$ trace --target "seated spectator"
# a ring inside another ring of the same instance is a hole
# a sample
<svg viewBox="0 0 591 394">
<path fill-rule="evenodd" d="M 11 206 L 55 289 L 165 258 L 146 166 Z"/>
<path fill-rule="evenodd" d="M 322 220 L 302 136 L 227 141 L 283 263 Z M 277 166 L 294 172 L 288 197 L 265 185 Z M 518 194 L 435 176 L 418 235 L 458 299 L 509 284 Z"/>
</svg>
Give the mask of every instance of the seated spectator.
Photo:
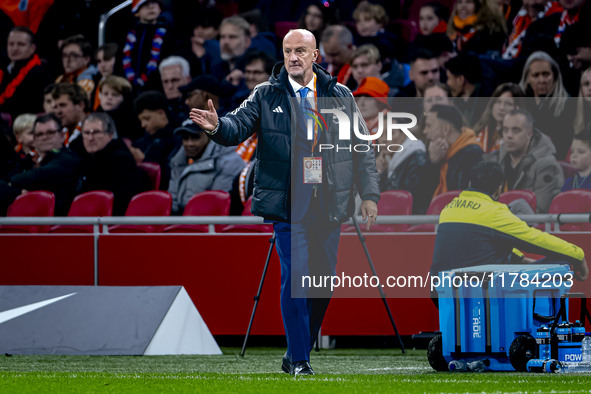
<svg viewBox="0 0 591 394">
<path fill-rule="evenodd" d="M 561 43 L 562 35 L 567 27 L 572 25 L 579 21 L 591 22 L 590 5 L 584 0 L 558 0 L 559 4 L 563 7 L 563 12 L 556 12 L 543 18 L 539 18 L 534 22 L 530 26 L 527 30 L 524 42 L 536 39 L 536 36 L 549 36 L 554 38 L 555 45 L 560 47 Z"/>
<path fill-rule="evenodd" d="M 9 113 L 13 119 L 23 113 L 31 112 L 36 113 L 41 112 L 42 104 L 42 91 L 51 81 L 49 71 L 36 53 L 34 34 L 27 27 L 15 27 L 10 30 L 7 42 L 7 52 L 10 62 L 7 66 L 0 69 L 0 112 Z"/>
<path fill-rule="evenodd" d="M 85 37 L 81 35 L 75 35 L 64 40 L 60 48 L 64 73 L 56 79 L 55 83 L 75 83 L 82 87 L 89 97 L 95 87 L 94 77 L 98 71 L 96 66 L 90 64 L 91 60 L 91 45 Z"/>
<path fill-rule="evenodd" d="M 161 181 L 160 190 L 167 190 L 170 177 L 169 158 L 181 144 L 180 137 L 175 138 L 174 131 L 174 126 L 169 120 L 169 109 L 167 100 L 162 93 L 155 91 L 149 91 L 141 94 L 134 100 L 134 112 L 137 116 L 145 132 L 144 136 L 133 142 L 132 147 L 129 148 L 138 164 L 144 161 L 160 164 L 161 170 Z"/>
<path fill-rule="evenodd" d="M 382 66 L 380 55 L 380 51 L 373 44 L 368 44 L 357 47 L 353 54 L 350 63 L 350 75 L 352 78 L 346 76 L 346 80 L 343 84 L 350 88 L 352 91 L 356 89 L 364 78 L 369 77 L 380 78 L 381 74 Z"/>
<path fill-rule="evenodd" d="M 22 159 L 32 157 L 35 153 L 33 146 L 34 138 L 34 127 L 37 116 L 33 114 L 20 114 L 14 121 L 12 126 L 14 135 L 18 144 L 15 149 Z"/>
<path fill-rule="evenodd" d="M 500 149 L 484 156 L 485 161 L 498 163 L 502 168 L 506 181 L 503 191 L 524 189 L 533 191 L 537 198 L 536 213 L 547 213 L 553 198 L 558 194 L 564 183 L 564 178 L 562 169 L 554 156 L 555 152 L 554 146 L 548 137 L 533 128 L 533 121 L 530 114 L 522 109 L 515 109 L 506 116 L 503 122 L 502 136 L 503 140 Z"/>
<path fill-rule="evenodd" d="M 417 114 L 418 121 L 416 126 L 410 129 L 411 133 L 425 144 L 427 144 L 427 139 L 424 133 L 424 131 L 426 116 L 434 105 L 443 105 L 454 106 L 451 90 L 448 85 L 437 82 L 426 86 L 424 93 L 424 97 L 422 101 L 422 110 Z"/>
<path fill-rule="evenodd" d="M 333 76 L 337 76 L 338 83 L 342 83 L 344 77 L 347 73 L 349 68 L 349 62 L 355 47 L 353 43 L 353 36 L 349 30 L 345 27 L 340 25 L 333 25 L 326 28 L 323 33 L 319 47 L 325 63 L 320 64 Z"/>
<path fill-rule="evenodd" d="M 507 34 L 505 21 L 498 8 L 493 6 L 486 0 L 458 0 L 455 4 L 448 25 L 447 33 L 451 40 L 455 42 L 456 48 L 459 52 L 473 52 L 477 54 L 484 54 L 491 52 L 500 54 L 506 39 Z"/>
<path fill-rule="evenodd" d="M 99 112 L 105 112 L 112 118 L 118 131 L 119 138 L 127 138 L 134 141 L 142 137 L 145 133 L 141 128 L 137 117 L 133 112 L 133 102 L 131 98 L 132 87 L 129 81 L 122 77 L 111 75 L 100 81 L 98 86 L 100 102 Z"/>
<path fill-rule="evenodd" d="M 245 19 L 238 16 L 233 16 L 223 20 L 220 26 L 220 53 L 221 61 L 212 64 L 212 75 L 217 78 L 220 82 L 225 80 L 229 81 L 230 73 L 237 69 L 239 61 L 251 45 L 250 30 L 250 25 Z"/>
<path fill-rule="evenodd" d="M 175 134 L 182 136 L 182 147 L 170 160 L 171 176 L 168 192 L 173 196 L 173 213 L 181 214 L 189 200 L 196 194 L 209 190 L 218 190 L 230 192 L 235 178 L 241 171 L 245 164 L 235 151 L 234 147 L 223 147 L 211 141 L 207 133 L 188 118 L 181 127 L 175 129 Z"/>
<path fill-rule="evenodd" d="M 474 129 L 477 133 L 477 140 L 485 153 L 489 153 L 499 149 L 502 140 L 501 136 L 502 132 L 503 120 L 508 113 L 517 108 L 525 109 L 524 94 L 519 86 L 513 83 L 508 82 L 500 85 L 494 91 L 484 112 L 474 127 Z"/>
<path fill-rule="evenodd" d="M 591 128 L 591 117 L 590 119 L 591 111 L 591 68 L 589 68 L 582 73 L 580 83 L 579 94 L 577 100 L 577 106 L 574 124 L 574 133 L 577 134 L 583 131 Z"/>
<path fill-rule="evenodd" d="M 55 108 L 54 112 L 60 120 L 66 134 L 65 143 L 66 147 L 71 147 L 76 153 L 80 154 L 82 149 L 81 139 L 79 139 L 82 122 L 86 116 L 88 101 L 86 92 L 78 84 L 58 83 L 52 92 Z"/>
<path fill-rule="evenodd" d="M 96 111 L 100 104 L 99 90 L 98 86 L 100 82 L 113 75 L 115 66 L 118 49 L 118 45 L 114 43 L 108 43 L 98 48 L 95 52 L 95 57 L 99 73 L 95 77 L 95 88 L 90 98 L 90 104 L 93 111 Z"/>
<path fill-rule="evenodd" d="M 244 65 L 244 78 L 238 86 L 236 91 L 230 100 L 222 100 L 223 105 L 218 109 L 218 116 L 222 116 L 230 110 L 237 108 L 249 96 L 256 85 L 268 81 L 276 62 L 277 61 L 265 52 L 255 51 L 249 51 L 245 54 Z"/>
<path fill-rule="evenodd" d="M 201 76 L 192 80 L 189 84 L 179 87 L 179 89 L 185 98 L 185 104 L 191 109 L 195 108 L 204 110 L 208 109 L 208 100 L 212 100 L 215 108 L 220 108 L 220 96 L 222 92 L 222 85 L 214 78 L 210 76 Z"/>
<path fill-rule="evenodd" d="M 556 156 L 559 161 L 565 159 L 574 133 L 572 123 L 575 113 L 574 105 L 569 104 L 567 92 L 562 83 L 562 76 L 557 62 L 545 52 L 538 51 L 529 56 L 523 70 L 522 77 L 519 85 L 527 97 L 535 97 L 526 101 L 527 108 L 531 113 L 535 122 L 535 126 L 543 133 L 549 136 L 556 149 Z"/>
<path fill-rule="evenodd" d="M 427 3 L 422 6 L 419 12 L 419 29 L 421 34 L 425 36 L 440 33 L 446 33 L 447 29 L 447 21 L 449 18 L 449 10 L 439 2 L 433 1 Z"/>
<path fill-rule="evenodd" d="M 387 134 L 383 126 L 386 119 L 386 115 L 391 109 L 387 96 L 389 89 L 388 85 L 383 81 L 375 77 L 367 77 L 362 80 L 358 89 L 353 92 L 353 96 L 356 97 L 356 103 L 369 131 L 372 135 L 377 133 L 379 128 L 379 118 L 382 118 L 382 125 L 383 135 Z"/>
<path fill-rule="evenodd" d="M 53 97 L 53 90 L 54 90 L 56 86 L 57 85 L 53 83 L 46 86 L 43 91 L 44 98 L 43 99 L 43 111 L 46 115 L 47 114 L 55 112 L 56 108 L 55 107 L 55 103 Z"/>
<path fill-rule="evenodd" d="M 27 191 L 46 190 L 52 192 L 56 197 L 55 213 L 58 217 L 67 215 L 74 193 L 76 182 L 76 172 L 81 160 L 74 152 L 64 146 L 65 133 L 61 131 L 61 125 L 59 120 L 53 113 L 37 117 L 34 127 L 34 140 L 33 145 L 38 155 L 38 161 L 34 168 L 23 172 L 14 173 L 7 180 L 8 185 L 12 188 L 12 192 L 8 193 L 12 199 Z M 6 187 L 0 187 L 5 194 Z M 7 198 L 6 194 L 3 199 Z"/>
<path fill-rule="evenodd" d="M 277 38 L 273 32 L 269 31 L 269 27 L 267 22 L 261 15 L 260 9 L 253 9 L 253 10 L 239 14 L 243 18 L 249 23 L 250 31 L 251 44 L 247 49 L 254 51 L 267 53 L 269 56 L 276 57 L 278 53 L 276 46 L 276 42 Z"/>
<path fill-rule="evenodd" d="M 425 170 L 424 182 L 422 182 L 423 194 L 429 199 L 445 192 L 455 190 L 462 190 L 468 188 L 468 175 L 473 166 L 482 161 L 483 152 L 475 138 L 474 132 L 470 129 L 463 127 L 463 120 L 461 114 L 455 107 L 442 105 L 434 105 L 426 117 L 424 133 L 429 141 L 429 161 Z"/>
<path fill-rule="evenodd" d="M 325 7 L 320 0 L 312 2 L 301 15 L 298 24 L 298 29 L 305 29 L 313 33 L 316 39 L 316 42 L 319 43 L 321 39 L 323 31 L 328 26 L 336 23 L 331 7 Z"/>
<path fill-rule="evenodd" d="M 389 18 L 384 8 L 378 4 L 373 4 L 365 0 L 358 5 L 353 14 L 358 35 L 355 40 L 356 46 L 371 44 L 375 45 L 378 49 L 384 62 L 388 62 L 392 59 L 402 60 L 402 57 L 405 52 L 406 43 L 397 37 L 392 33 L 385 30 L 385 28 L 388 24 Z"/>
<path fill-rule="evenodd" d="M 170 28 L 160 16 L 162 9 L 162 2 L 155 0 L 134 0 L 131 11 L 137 20 L 133 28 L 128 32 L 123 50 L 123 57 L 122 61 L 123 69 L 126 78 L 132 85 L 135 91 L 142 91 L 159 88 L 160 82 L 157 71 L 160 61 L 173 53 L 174 49 L 174 39 L 170 33 Z"/>
<path fill-rule="evenodd" d="M 488 91 L 488 87 L 484 86 L 482 82 L 482 66 L 479 58 L 474 55 L 467 55 L 462 53 L 451 59 L 445 64 L 447 76 L 447 84 L 450 88 L 453 96 L 456 97 L 455 104 L 461 112 L 469 125 L 473 125 L 480 117 L 485 109 L 487 102 L 477 97 L 489 97 L 491 92 Z"/>
<path fill-rule="evenodd" d="M 159 70 L 164 93 L 168 101 L 172 123 L 176 125 L 181 124 L 188 116 L 189 108 L 185 105 L 182 94 L 178 88 L 189 83 L 191 79 L 189 64 L 187 60 L 179 56 L 172 56 L 162 60 L 159 66 Z"/>
<path fill-rule="evenodd" d="M 561 5 L 557 2 L 542 0 L 524 0 L 521 7 L 512 23 L 512 30 L 509 36 L 507 45 L 505 47 L 502 55 L 503 59 L 509 59 L 516 58 L 520 55 L 525 36 L 530 25 L 537 20 L 540 20 L 550 15 L 558 13 L 562 13 L 563 9 Z"/>
<path fill-rule="evenodd" d="M 400 90 L 398 97 L 423 97 L 426 86 L 440 81 L 440 69 L 438 59 L 432 52 L 425 50 L 418 50 L 411 54 L 409 61 L 410 67 L 409 77 L 412 82 Z"/>
<path fill-rule="evenodd" d="M 569 95 L 576 96 L 579 92 L 581 76 L 583 71 L 591 67 L 591 21 L 589 22 L 577 22 L 570 26 L 567 26 L 561 38 L 560 53 L 560 60 L 561 72 L 563 76 L 563 83 Z M 566 56 L 566 61 L 563 60 Z"/>
<path fill-rule="evenodd" d="M 118 137 L 114 122 L 109 115 L 102 113 L 91 113 L 84 121 L 82 127 L 82 136 L 84 151 L 78 172 L 78 181 L 76 185 L 76 194 L 97 190 L 109 190 L 114 194 L 113 215 L 118 216 L 124 215 L 131 198 L 138 193 L 149 190 L 149 180 L 146 174 L 138 168 L 134 159 L 128 148 Z"/>
<path fill-rule="evenodd" d="M 591 173 L 591 131 L 586 130 L 576 134 L 575 134 L 571 148 L 570 163 L 576 172 L 575 176 L 567 179 L 561 189 L 561 192 L 576 189 L 591 189 L 591 177 L 589 176 Z"/>
<path fill-rule="evenodd" d="M 217 38 L 219 34 L 219 27 L 224 16 L 221 12 L 214 8 L 204 10 L 197 15 L 191 25 L 190 31 L 192 34 L 179 52 L 179 55 L 188 60 L 190 65 L 191 75 L 194 78 L 200 75 L 210 75 L 212 72 L 212 63 L 221 61 L 220 54 L 219 42 Z"/>
</svg>

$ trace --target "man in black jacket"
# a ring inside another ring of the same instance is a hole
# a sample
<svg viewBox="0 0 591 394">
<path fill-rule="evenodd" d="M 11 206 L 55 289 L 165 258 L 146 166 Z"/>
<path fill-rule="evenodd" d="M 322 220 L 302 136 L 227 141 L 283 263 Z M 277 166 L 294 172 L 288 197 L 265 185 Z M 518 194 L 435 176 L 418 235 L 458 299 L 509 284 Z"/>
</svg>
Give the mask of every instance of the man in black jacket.
<svg viewBox="0 0 591 394">
<path fill-rule="evenodd" d="M 319 55 L 313 34 L 305 30 L 292 30 L 283 40 L 284 63 L 277 64 L 269 81 L 258 85 L 238 109 L 219 119 L 210 100 L 209 111 L 192 109 L 191 118 L 211 135 L 212 140 L 221 145 L 237 145 L 257 132 L 259 137 L 257 149 L 252 213 L 273 222 L 277 241 L 276 246 L 280 258 L 282 277 L 281 305 L 288 346 L 282 365 L 283 372 L 299 375 L 314 375 L 309 363 L 310 355 L 331 296 L 331 291 L 313 289 L 305 286 L 304 278 L 320 274 L 335 275 L 340 225 L 354 213 L 354 184 L 363 200 L 361 209 L 364 220 L 368 217 L 368 228 L 376 220 L 379 189 L 373 149 L 348 129 L 351 140 L 338 140 L 340 122 L 329 116 L 325 128 L 316 130 L 314 141 L 306 136 L 305 118 L 314 97 L 334 98 L 321 108 L 321 101 L 317 103 L 318 112 L 335 108 L 334 102 L 353 119 L 352 114 L 358 111 L 349 89 L 339 83 L 325 70 L 313 63 Z M 353 143 L 357 146 L 364 145 L 368 149 L 349 150 Z M 361 121 L 361 133 L 369 135 L 365 123 Z M 319 150 L 319 146 L 335 146 L 340 149 Z M 318 169 L 308 169 L 307 164 L 312 164 Z"/>
<path fill-rule="evenodd" d="M 149 189 L 149 181 L 144 173 L 138 168 L 132 155 L 127 147 L 117 136 L 114 122 L 110 116 L 104 113 L 91 113 L 84 121 L 82 127 L 82 136 L 85 152 L 82 162 L 79 167 L 79 175 L 75 193 L 80 194 L 95 190 L 108 190 L 114 194 L 113 214 L 117 216 L 123 216 L 131 199 L 134 195 Z"/>
<path fill-rule="evenodd" d="M 171 156 L 178 151 L 182 144 L 182 138 L 174 135 L 175 126 L 170 120 L 170 111 L 167 100 L 163 94 L 157 91 L 149 91 L 139 95 L 134 102 L 134 110 L 138 117 L 142 127 L 145 131 L 144 136 L 133 142 L 133 146 L 130 149 L 137 163 L 144 162 L 150 162 L 160 164 L 162 174 L 160 188 L 162 190 L 168 190 L 170 175 L 170 168 L 169 164 Z"/>
<path fill-rule="evenodd" d="M 10 30 L 7 42 L 7 51 L 10 62 L 5 69 L 0 70 L 0 112 L 10 113 L 13 119 L 23 113 L 37 113 L 42 112 L 43 96 L 43 89 L 52 81 L 46 62 L 42 61 L 36 53 L 36 47 L 33 32 L 26 27 L 15 27 Z"/>
<path fill-rule="evenodd" d="M 63 146 L 65 135 L 61 130 L 61 123 L 54 113 L 37 117 L 34 127 L 34 147 L 40 158 L 35 167 L 27 171 L 14 173 L 6 179 L 0 187 L 2 196 L 1 200 L 11 202 L 20 194 L 27 191 L 46 190 L 54 193 L 56 199 L 55 214 L 59 216 L 66 216 L 74 196 L 74 188 L 76 180 L 76 171 L 81 159 L 71 150 Z"/>
</svg>

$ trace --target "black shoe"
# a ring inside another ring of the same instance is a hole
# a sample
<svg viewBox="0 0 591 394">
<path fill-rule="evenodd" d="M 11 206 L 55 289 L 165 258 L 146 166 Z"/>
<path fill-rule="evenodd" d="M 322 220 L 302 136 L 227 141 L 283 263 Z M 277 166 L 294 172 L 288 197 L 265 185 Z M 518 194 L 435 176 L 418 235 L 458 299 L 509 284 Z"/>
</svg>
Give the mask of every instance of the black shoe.
<svg viewBox="0 0 591 394">
<path fill-rule="evenodd" d="M 292 366 L 291 360 L 290 359 L 286 352 L 284 356 L 283 357 L 282 364 L 281 368 L 283 372 L 290 374 L 292 374 L 291 370 Z"/>
<path fill-rule="evenodd" d="M 292 369 L 293 373 L 296 377 L 300 375 L 315 375 L 315 374 L 309 363 L 310 362 L 303 361 L 305 362 L 299 362 L 292 365 Z"/>
</svg>

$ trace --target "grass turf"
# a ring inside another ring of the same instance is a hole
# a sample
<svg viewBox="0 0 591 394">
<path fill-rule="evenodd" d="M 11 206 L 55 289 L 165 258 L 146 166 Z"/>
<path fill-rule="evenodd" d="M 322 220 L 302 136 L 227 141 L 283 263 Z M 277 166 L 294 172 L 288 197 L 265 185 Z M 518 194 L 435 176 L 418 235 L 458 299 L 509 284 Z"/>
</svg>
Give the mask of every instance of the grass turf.
<svg viewBox="0 0 591 394">
<path fill-rule="evenodd" d="M 245 359 L 239 356 L 239 348 L 223 348 L 224 356 L 147 356 L 143 357 L 77 356 L 0 356 L 0 393 L 47 392 L 67 393 L 72 392 L 123 392 L 128 393 L 167 392 L 247 392 L 258 393 L 262 392 L 293 393 L 301 392 L 334 393 L 372 393 L 391 392 L 414 393 L 541 393 L 570 393 L 591 392 L 591 374 L 579 374 L 473 373 L 456 374 L 435 372 L 428 365 L 425 351 L 410 351 L 402 356 L 399 350 L 325 350 L 312 354 L 312 365 L 318 375 L 297 379 L 281 372 L 279 368 L 284 349 L 257 348 L 248 350 Z"/>
</svg>

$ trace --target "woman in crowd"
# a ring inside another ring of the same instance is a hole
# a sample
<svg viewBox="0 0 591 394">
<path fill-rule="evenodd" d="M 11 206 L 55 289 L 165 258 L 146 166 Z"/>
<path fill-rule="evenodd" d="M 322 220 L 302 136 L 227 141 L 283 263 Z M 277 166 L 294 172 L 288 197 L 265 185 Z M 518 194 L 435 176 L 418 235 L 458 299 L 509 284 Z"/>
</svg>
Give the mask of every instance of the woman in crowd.
<svg viewBox="0 0 591 394">
<path fill-rule="evenodd" d="M 414 128 L 410 129 L 411 133 L 420 140 L 427 145 L 427 140 L 423 132 L 426 115 L 434 105 L 453 105 L 451 91 L 448 85 L 437 82 L 426 87 L 424 91 L 423 104 L 423 112 L 414 114 L 418 120 L 417 124 Z"/>
<path fill-rule="evenodd" d="M 526 97 L 534 97 L 526 101 L 526 107 L 532 114 L 535 125 L 539 130 L 550 137 L 556 149 L 556 156 L 558 160 L 564 160 L 570 147 L 574 131 L 572 124 L 575 113 L 575 105 L 569 105 L 568 98 L 569 96 L 562 82 L 562 76 L 557 62 L 545 52 L 538 51 L 531 54 L 524 65 L 520 86 Z"/>
<path fill-rule="evenodd" d="M 110 115 L 115 123 L 119 138 L 129 138 L 132 142 L 144 134 L 139 125 L 137 117 L 134 114 L 132 106 L 133 100 L 131 99 L 132 87 L 129 81 L 122 77 L 111 75 L 104 79 L 99 84 L 99 91 L 100 105 L 99 109 Z"/>
<path fill-rule="evenodd" d="M 591 68 L 587 68 L 582 74 L 580 84 L 579 95 L 577 99 L 577 105 L 576 114 L 574 122 L 574 131 L 575 135 L 585 130 L 591 130 Z"/>
<path fill-rule="evenodd" d="M 435 33 L 445 33 L 447 30 L 447 21 L 449 18 L 449 10 L 439 2 L 433 1 L 422 6 L 419 13 L 419 23 L 420 33 L 425 36 Z"/>
<path fill-rule="evenodd" d="M 322 33 L 327 26 L 336 22 L 333 19 L 331 11 L 329 8 L 325 7 L 319 2 L 314 2 L 309 5 L 301 16 L 298 22 L 298 28 L 308 30 L 314 34 L 317 43 L 320 43 Z"/>
<path fill-rule="evenodd" d="M 521 88 L 517 85 L 513 83 L 503 83 L 496 88 L 484 112 L 474 127 L 474 129 L 477 134 L 477 140 L 486 154 L 496 150 L 500 148 L 501 139 L 502 123 L 504 118 L 508 113 L 517 108 L 525 108 L 524 94 Z"/>
<path fill-rule="evenodd" d="M 455 4 L 453 11 L 448 24 L 447 34 L 455 44 L 458 51 L 469 52 L 474 52 L 478 54 L 485 54 L 488 52 L 500 52 L 506 39 L 507 33 L 507 27 L 496 1 L 492 0 L 458 0 Z"/>
</svg>

